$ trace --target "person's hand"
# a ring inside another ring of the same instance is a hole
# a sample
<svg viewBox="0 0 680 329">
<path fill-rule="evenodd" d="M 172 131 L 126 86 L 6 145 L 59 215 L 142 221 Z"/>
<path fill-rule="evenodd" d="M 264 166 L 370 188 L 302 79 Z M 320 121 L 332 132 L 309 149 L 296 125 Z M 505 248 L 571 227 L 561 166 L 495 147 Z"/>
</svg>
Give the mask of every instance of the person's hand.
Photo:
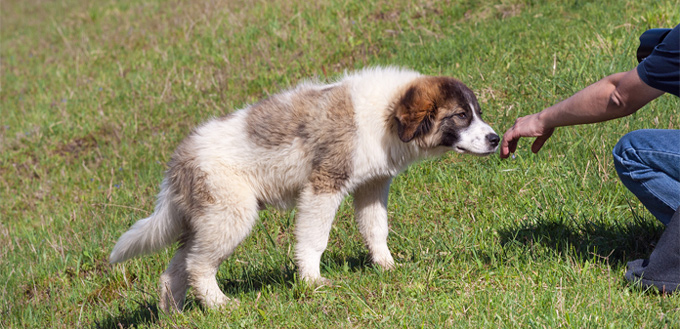
<svg viewBox="0 0 680 329">
<path fill-rule="evenodd" d="M 510 154 L 515 152 L 519 138 L 522 137 L 537 137 L 532 146 L 532 152 L 537 153 L 554 132 L 554 128 L 549 128 L 544 125 L 540 119 L 541 112 L 518 118 L 513 126 L 504 133 L 500 150 L 500 158 L 507 158 Z"/>
</svg>

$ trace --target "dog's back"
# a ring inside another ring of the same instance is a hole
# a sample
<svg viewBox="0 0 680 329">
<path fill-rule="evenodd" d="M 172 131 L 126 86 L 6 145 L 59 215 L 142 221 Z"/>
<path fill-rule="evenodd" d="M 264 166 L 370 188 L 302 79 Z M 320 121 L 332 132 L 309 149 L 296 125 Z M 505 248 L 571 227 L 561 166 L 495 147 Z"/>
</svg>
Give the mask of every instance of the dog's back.
<svg viewBox="0 0 680 329">
<path fill-rule="evenodd" d="M 223 176 L 225 180 L 245 180 L 261 204 L 270 204 L 280 208 L 288 208 L 294 205 L 300 191 L 309 182 L 316 191 L 337 191 L 349 188 L 353 180 L 364 180 L 373 175 L 395 175 L 405 166 L 388 158 L 386 147 L 404 147 L 397 137 L 390 135 L 390 109 L 397 93 L 420 74 L 410 71 L 395 69 L 369 69 L 347 76 L 335 83 L 330 84 L 304 83 L 293 89 L 277 94 L 237 112 L 198 127 L 179 147 L 171 164 L 170 172 L 195 173 L 193 167 L 199 167 L 210 176 Z M 397 162 L 406 160 L 401 151 L 391 150 L 399 154 Z"/>
</svg>

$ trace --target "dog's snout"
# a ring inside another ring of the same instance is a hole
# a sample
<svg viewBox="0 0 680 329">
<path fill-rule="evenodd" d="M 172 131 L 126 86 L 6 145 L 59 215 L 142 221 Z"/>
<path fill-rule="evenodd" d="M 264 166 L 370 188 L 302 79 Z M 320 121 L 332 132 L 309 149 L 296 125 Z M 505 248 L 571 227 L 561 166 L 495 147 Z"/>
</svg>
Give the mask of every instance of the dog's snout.
<svg viewBox="0 0 680 329">
<path fill-rule="evenodd" d="M 497 134 L 493 133 L 491 133 L 486 135 L 486 139 L 491 147 L 495 147 L 498 146 L 500 139 L 500 138 Z"/>
</svg>

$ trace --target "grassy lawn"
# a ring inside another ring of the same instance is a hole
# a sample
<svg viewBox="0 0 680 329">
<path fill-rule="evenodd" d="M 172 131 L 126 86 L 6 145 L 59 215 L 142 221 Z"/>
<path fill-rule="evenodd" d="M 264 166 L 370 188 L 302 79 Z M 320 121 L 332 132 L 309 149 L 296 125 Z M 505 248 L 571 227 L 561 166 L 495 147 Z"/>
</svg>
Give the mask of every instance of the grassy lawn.
<svg viewBox="0 0 680 329">
<path fill-rule="evenodd" d="M 334 283 L 314 290 L 299 282 L 292 259 L 294 212 L 264 211 L 252 235 L 220 269 L 217 277 L 226 294 L 240 299 L 240 307 L 227 310 L 204 310 L 190 294 L 184 313 L 170 316 L 158 313 L 157 281 L 172 255 L 172 248 L 111 267 L 106 260 L 116 240 L 132 223 L 151 213 L 167 161 L 180 140 L 198 123 L 229 112 L 310 77 L 330 81 L 347 70 L 376 65 L 407 66 L 426 74 L 455 76 L 476 91 L 487 120 L 501 135 L 518 117 L 543 109 L 609 74 L 634 68 L 638 36 L 648 28 L 676 26 L 680 18 L 676 0 L 552 1 L 519 0 L 379 1 L 162 1 L 4 0 L 0 4 L 0 328 L 326 327 L 643 328 L 678 328 L 680 324 L 680 294 L 665 296 L 631 287 L 623 278 L 627 261 L 648 256 L 664 229 L 618 180 L 610 155 L 615 142 L 628 131 L 645 128 L 680 128 L 680 100 L 667 94 L 631 116 L 602 124 L 559 129 L 539 154 L 529 152 L 530 140 L 523 140 L 514 160 L 453 155 L 416 164 L 395 179 L 390 192 L 390 247 L 399 266 L 389 273 L 371 265 L 354 222 L 350 196 L 340 208 L 322 264 L 322 273 Z"/>
</svg>

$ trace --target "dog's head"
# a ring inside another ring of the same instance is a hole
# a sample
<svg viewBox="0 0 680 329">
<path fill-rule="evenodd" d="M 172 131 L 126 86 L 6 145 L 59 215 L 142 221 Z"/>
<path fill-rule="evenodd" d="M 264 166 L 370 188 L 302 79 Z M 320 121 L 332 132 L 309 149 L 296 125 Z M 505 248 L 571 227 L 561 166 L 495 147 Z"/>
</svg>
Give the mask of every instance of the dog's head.
<svg viewBox="0 0 680 329">
<path fill-rule="evenodd" d="M 398 135 L 402 142 L 413 142 L 423 148 L 431 149 L 439 147 L 447 147 L 461 153 L 467 153 L 477 155 L 487 155 L 493 153 L 497 150 L 500 138 L 489 125 L 481 119 L 481 111 L 477 100 L 473 92 L 463 83 L 455 79 L 447 77 L 422 77 L 417 79 L 407 88 L 395 105 L 394 111 Z"/>
</svg>

